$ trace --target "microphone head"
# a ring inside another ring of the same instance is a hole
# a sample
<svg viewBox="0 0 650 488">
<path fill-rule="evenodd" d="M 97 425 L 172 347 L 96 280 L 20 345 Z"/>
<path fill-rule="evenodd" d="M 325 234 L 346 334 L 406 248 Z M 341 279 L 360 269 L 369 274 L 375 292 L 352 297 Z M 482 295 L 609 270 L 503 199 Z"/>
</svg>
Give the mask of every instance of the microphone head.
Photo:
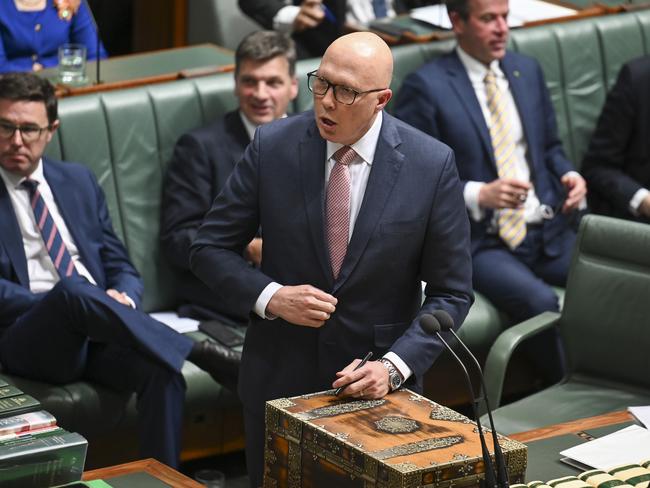
<svg viewBox="0 0 650 488">
<path fill-rule="evenodd" d="M 426 313 L 428 314 L 423 314 L 420 318 L 420 326 L 426 333 L 430 335 L 434 335 L 441 331 L 441 325 L 437 318 L 434 315 Z"/>
<path fill-rule="evenodd" d="M 433 316 L 436 318 L 439 323 L 440 327 L 442 331 L 447 331 L 453 329 L 454 325 L 454 321 L 450 314 L 444 310 L 437 310 L 433 312 Z"/>
</svg>

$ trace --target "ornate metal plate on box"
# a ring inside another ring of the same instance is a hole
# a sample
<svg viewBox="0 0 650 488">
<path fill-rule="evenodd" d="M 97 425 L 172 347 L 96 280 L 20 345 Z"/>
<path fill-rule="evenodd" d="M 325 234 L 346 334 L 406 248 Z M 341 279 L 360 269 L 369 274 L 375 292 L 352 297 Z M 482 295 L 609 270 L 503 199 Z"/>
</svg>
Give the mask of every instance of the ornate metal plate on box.
<svg viewBox="0 0 650 488">
<path fill-rule="evenodd" d="M 267 402 L 264 488 L 334 487 L 339 488 L 399 488 L 476 486 L 484 476 L 484 467 L 475 423 L 454 411 L 433 402 L 405 388 L 387 396 L 381 400 L 345 400 L 334 396 L 332 391 Z M 499 435 L 511 483 L 521 482 L 524 477 L 527 461 L 526 445 Z M 489 451 L 493 452 L 491 437 L 486 435 Z"/>
</svg>

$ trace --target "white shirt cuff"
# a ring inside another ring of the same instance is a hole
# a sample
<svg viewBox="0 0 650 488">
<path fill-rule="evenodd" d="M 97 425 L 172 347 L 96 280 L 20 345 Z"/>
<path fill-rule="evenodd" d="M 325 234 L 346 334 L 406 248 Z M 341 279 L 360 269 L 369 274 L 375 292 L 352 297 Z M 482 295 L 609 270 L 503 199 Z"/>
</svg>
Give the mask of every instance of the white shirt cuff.
<svg viewBox="0 0 650 488">
<path fill-rule="evenodd" d="M 466 206 L 469 211 L 470 217 L 475 221 L 480 221 L 485 217 L 485 212 L 479 207 L 479 192 L 485 183 L 474 181 L 468 181 L 465 185 L 463 192 L 463 196 L 465 201 Z"/>
<path fill-rule="evenodd" d="M 266 308 L 273 295 L 283 286 L 275 282 L 272 282 L 266 286 L 259 296 L 254 306 L 253 311 L 259 316 L 264 319 L 273 319 L 278 318 L 270 314 L 266 315 Z"/>
<path fill-rule="evenodd" d="M 293 24 L 300 11 L 300 6 L 288 5 L 283 7 L 278 11 L 273 19 L 273 29 L 288 34 L 290 34 L 293 30 Z"/>
<path fill-rule="evenodd" d="M 383 357 L 391 362 L 400 373 L 404 381 L 405 381 L 412 375 L 412 371 L 406 364 L 398 355 L 393 352 L 389 351 Z"/>
<path fill-rule="evenodd" d="M 650 194 L 649 189 L 641 188 L 635 193 L 629 203 L 631 213 L 635 216 L 639 216 L 639 208 L 644 199 Z"/>
<path fill-rule="evenodd" d="M 136 305 L 134 301 L 125 293 L 124 292 L 124 296 L 127 301 L 132 309 L 136 309 Z"/>
</svg>

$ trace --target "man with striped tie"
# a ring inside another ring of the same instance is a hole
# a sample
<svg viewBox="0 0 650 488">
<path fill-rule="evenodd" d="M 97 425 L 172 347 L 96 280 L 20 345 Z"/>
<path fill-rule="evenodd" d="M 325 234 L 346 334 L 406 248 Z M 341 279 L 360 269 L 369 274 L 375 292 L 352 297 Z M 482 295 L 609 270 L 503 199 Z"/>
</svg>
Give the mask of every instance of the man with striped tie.
<svg viewBox="0 0 650 488">
<path fill-rule="evenodd" d="M 228 363 L 222 355 L 214 354 L 212 343 L 195 342 L 152 319 L 138 309 L 142 292 L 142 280 L 129 261 L 125 248 L 114 233 L 103 194 L 90 170 L 78 164 L 57 162 L 42 156 L 58 125 L 56 96 L 49 82 L 30 73 L 10 73 L 0 77 L 0 360 L 5 371 L 28 378 L 62 385 L 83 378 L 92 380 L 118 390 L 137 393 L 141 456 L 154 458 L 175 467 L 179 460 L 182 414 L 185 386 L 180 370 L 186 358 L 214 375 L 231 366 L 229 373 L 237 372 L 237 357 Z"/>
<path fill-rule="evenodd" d="M 461 179 L 464 184 L 464 198 L 472 223 L 473 280 L 475 289 L 484 294 L 514 321 L 518 322 L 545 311 L 558 311 L 558 298 L 550 285 L 561 286 L 565 284 L 575 236 L 569 221 L 570 214 L 584 204 L 586 184 L 567 159 L 557 135 L 555 115 L 539 64 L 531 58 L 507 51 L 509 0 L 448 0 L 447 7 L 458 43 L 454 51 L 422 67 L 407 78 L 397 99 L 395 114 L 401 119 L 439 139 L 454 149 Z M 552 363 L 551 355 L 544 360 Z"/>
</svg>

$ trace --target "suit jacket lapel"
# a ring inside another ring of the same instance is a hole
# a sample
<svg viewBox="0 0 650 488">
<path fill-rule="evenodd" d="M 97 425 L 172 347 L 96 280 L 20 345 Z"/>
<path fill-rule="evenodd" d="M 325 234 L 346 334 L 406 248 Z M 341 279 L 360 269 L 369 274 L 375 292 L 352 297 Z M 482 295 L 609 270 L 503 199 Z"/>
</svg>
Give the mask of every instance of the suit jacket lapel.
<svg viewBox="0 0 650 488">
<path fill-rule="evenodd" d="M 334 285 L 334 293 L 338 290 L 352 273 L 364 251 L 375 229 L 397 179 L 398 174 L 404 161 L 404 155 L 396 148 L 402 143 L 391 115 L 384 113 L 382 126 L 364 197 L 354 228 L 350 243 L 338 277 Z"/>
<path fill-rule="evenodd" d="M 229 160 L 231 161 L 233 169 L 242 157 L 243 150 L 247 147 L 250 142 L 250 139 L 247 131 L 241 119 L 241 117 L 238 111 L 232 111 L 225 115 L 224 125 L 230 136 L 233 140 L 235 144 L 225 148 L 230 154 Z"/>
<path fill-rule="evenodd" d="M 524 133 L 524 137 L 527 142 L 529 148 L 533 148 L 538 147 L 535 137 L 535 131 L 533 131 L 531 125 L 533 122 L 531 116 L 540 114 L 535 112 L 529 104 L 530 96 L 526 96 L 526 86 L 521 72 L 511 58 L 507 54 L 500 63 L 502 71 L 508 80 L 509 86 L 519 114 Z M 531 170 L 534 171 L 534 161 L 530 161 Z M 529 149 L 528 153 L 532 155 L 532 151 Z"/>
<path fill-rule="evenodd" d="M 479 135 L 482 145 L 492 161 L 494 162 L 494 156 L 489 131 L 484 118 L 482 110 L 466 70 L 455 51 L 444 58 L 449 76 L 449 82 L 452 88 L 456 93 L 462 105 L 468 114 Z"/>
<path fill-rule="evenodd" d="M 318 260 L 325 276 L 332 282 L 333 278 L 325 237 L 324 224 L 324 205 L 325 197 L 324 180 L 326 152 L 326 143 L 318 133 L 315 122 L 311 122 L 304 139 L 298 145 L 298 163 L 306 211 Z"/>
<path fill-rule="evenodd" d="M 0 232 L 0 237 L 14 269 L 19 282 L 24 287 L 29 288 L 29 280 L 27 268 L 27 263 L 23 243 L 21 231 L 16 218 L 9 194 L 2 180 L 0 180 L 0 222 L 4 231 Z"/>
</svg>

